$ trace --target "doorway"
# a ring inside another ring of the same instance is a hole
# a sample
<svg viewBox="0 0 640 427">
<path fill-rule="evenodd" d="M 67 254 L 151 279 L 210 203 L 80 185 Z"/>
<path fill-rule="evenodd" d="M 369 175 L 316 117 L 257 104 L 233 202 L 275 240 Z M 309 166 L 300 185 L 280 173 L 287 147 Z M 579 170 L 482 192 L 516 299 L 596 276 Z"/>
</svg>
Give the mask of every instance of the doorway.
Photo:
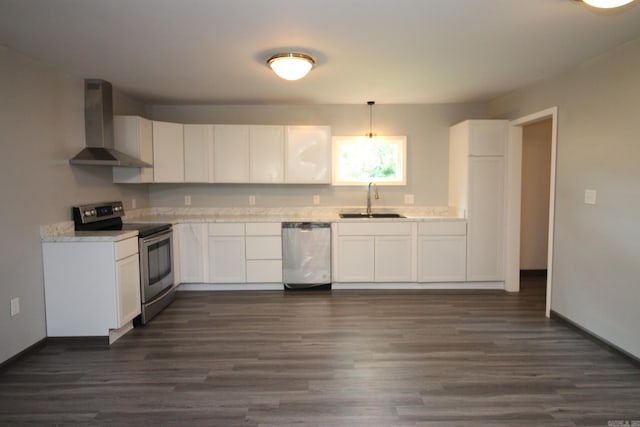
<svg viewBox="0 0 640 427">
<path fill-rule="evenodd" d="M 506 222 L 507 237 L 505 247 L 506 251 L 505 256 L 506 273 L 505 290 L 512 292 L 519 292 L 520 284 L 521 256 L 522 189 L 523 147 L 523 141 L 524 127 L 548 120 L 551 120 L 551 145 L 548 186 L 548 223 L 546 265 L 547 270 L 545 316 L 550 317 L 553 274 L 553 248 L 555 200 L 556 153 L 557 149 L 557 124 L 558 110 L 556 106 L 512 121 L 509 128 L 509 142 L 507 152 Z"/>
</svg>

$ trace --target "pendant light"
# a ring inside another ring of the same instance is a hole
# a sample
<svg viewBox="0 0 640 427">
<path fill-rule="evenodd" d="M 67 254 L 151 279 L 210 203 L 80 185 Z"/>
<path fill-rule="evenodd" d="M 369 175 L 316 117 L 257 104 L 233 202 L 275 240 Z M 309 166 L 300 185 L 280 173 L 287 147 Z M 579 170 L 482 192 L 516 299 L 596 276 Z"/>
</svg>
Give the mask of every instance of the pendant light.
<svg viewBox="0 0 640 427">
<path fill-rule="evenodd" d="M 368 135 L 367 133 L 366 135 L 369 139 L 373 139 L 376 135 L 372 132 L 372 112 L 375 101 L 368 101 L 367 103 L 369 107 L 370 119 L 370 127 Z"/>
<path fill-rule="evenodd" d="M 315 64 L 315 60 L 311 56 L 301 53 L 278 53 L 268 58 L 267 63 L 272 70 L 280 77 L 283 79 L 291 81 L 298 80 L 306 76 Z"/>
<path fill-rule="evenodd" d="M 600 8 L 615 8 L 623 6 L 630 3 L 635 0 L 580 0 L 583 2 L 593 7 Z"/>
</svg>

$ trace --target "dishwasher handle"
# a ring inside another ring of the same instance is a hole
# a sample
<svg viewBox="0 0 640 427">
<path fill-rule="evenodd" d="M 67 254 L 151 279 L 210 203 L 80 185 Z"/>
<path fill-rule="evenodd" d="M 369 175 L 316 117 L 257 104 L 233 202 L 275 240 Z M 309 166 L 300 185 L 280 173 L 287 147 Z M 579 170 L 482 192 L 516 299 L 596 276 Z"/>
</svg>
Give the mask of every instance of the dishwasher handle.
<svg viewBox="0 0 640 427">
<path fill-rule="evenodd" d="M 282 228 L 285 229 L 295 228 L 296 229 L 309 230 L 319 228 L 330 228 L 331 223 L 309 222 L 282 222 Z"/>
</svg>

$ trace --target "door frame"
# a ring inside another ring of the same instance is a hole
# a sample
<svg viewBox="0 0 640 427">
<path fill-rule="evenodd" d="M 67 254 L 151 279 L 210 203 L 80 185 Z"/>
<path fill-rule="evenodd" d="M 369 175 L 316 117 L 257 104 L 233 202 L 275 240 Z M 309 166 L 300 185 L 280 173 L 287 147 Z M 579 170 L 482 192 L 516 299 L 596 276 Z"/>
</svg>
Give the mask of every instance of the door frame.
<svg viewBox="0 0 640 427">
<path fill-rule="evenodd" d="M 509 138 L 507 150 L 507 168 L 506 208 L 505 281 L 505 289 L 509 292 L 518 292 L 520 285 L 520 238 L 521 204 L 522 156 L 523 130 L 524 126 L 548 119 L 552 119 L 551 154 L 549 200 L 549 219 L 547 265 L 546 300 L 545 316 L 549 318 L 551 309 L 551 295 L 553 280 L 553 255 L 556 181 L 557 151 L 558 107 L 554 106 L 516 119 L 509 122 Z"/>
</svg>

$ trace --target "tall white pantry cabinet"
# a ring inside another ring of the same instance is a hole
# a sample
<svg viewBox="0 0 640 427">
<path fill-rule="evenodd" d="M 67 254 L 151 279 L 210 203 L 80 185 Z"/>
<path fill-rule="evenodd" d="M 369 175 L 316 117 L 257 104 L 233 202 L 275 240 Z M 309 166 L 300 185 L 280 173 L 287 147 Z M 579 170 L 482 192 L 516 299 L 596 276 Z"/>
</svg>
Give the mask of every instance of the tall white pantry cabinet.
<svg viewBox="0 0 640 427">
<path fill-rule="evenodd" d="M 505 164 L 505 153 L 508 136 L 508 121 L 500 120 L 469 120 L 450 127 L 449 164 L 449 206 L 464 214 L 467 220 L 467 281 L 504 281 L 504 255 L 505 181 L 506 177 Z"/>
</svg>

